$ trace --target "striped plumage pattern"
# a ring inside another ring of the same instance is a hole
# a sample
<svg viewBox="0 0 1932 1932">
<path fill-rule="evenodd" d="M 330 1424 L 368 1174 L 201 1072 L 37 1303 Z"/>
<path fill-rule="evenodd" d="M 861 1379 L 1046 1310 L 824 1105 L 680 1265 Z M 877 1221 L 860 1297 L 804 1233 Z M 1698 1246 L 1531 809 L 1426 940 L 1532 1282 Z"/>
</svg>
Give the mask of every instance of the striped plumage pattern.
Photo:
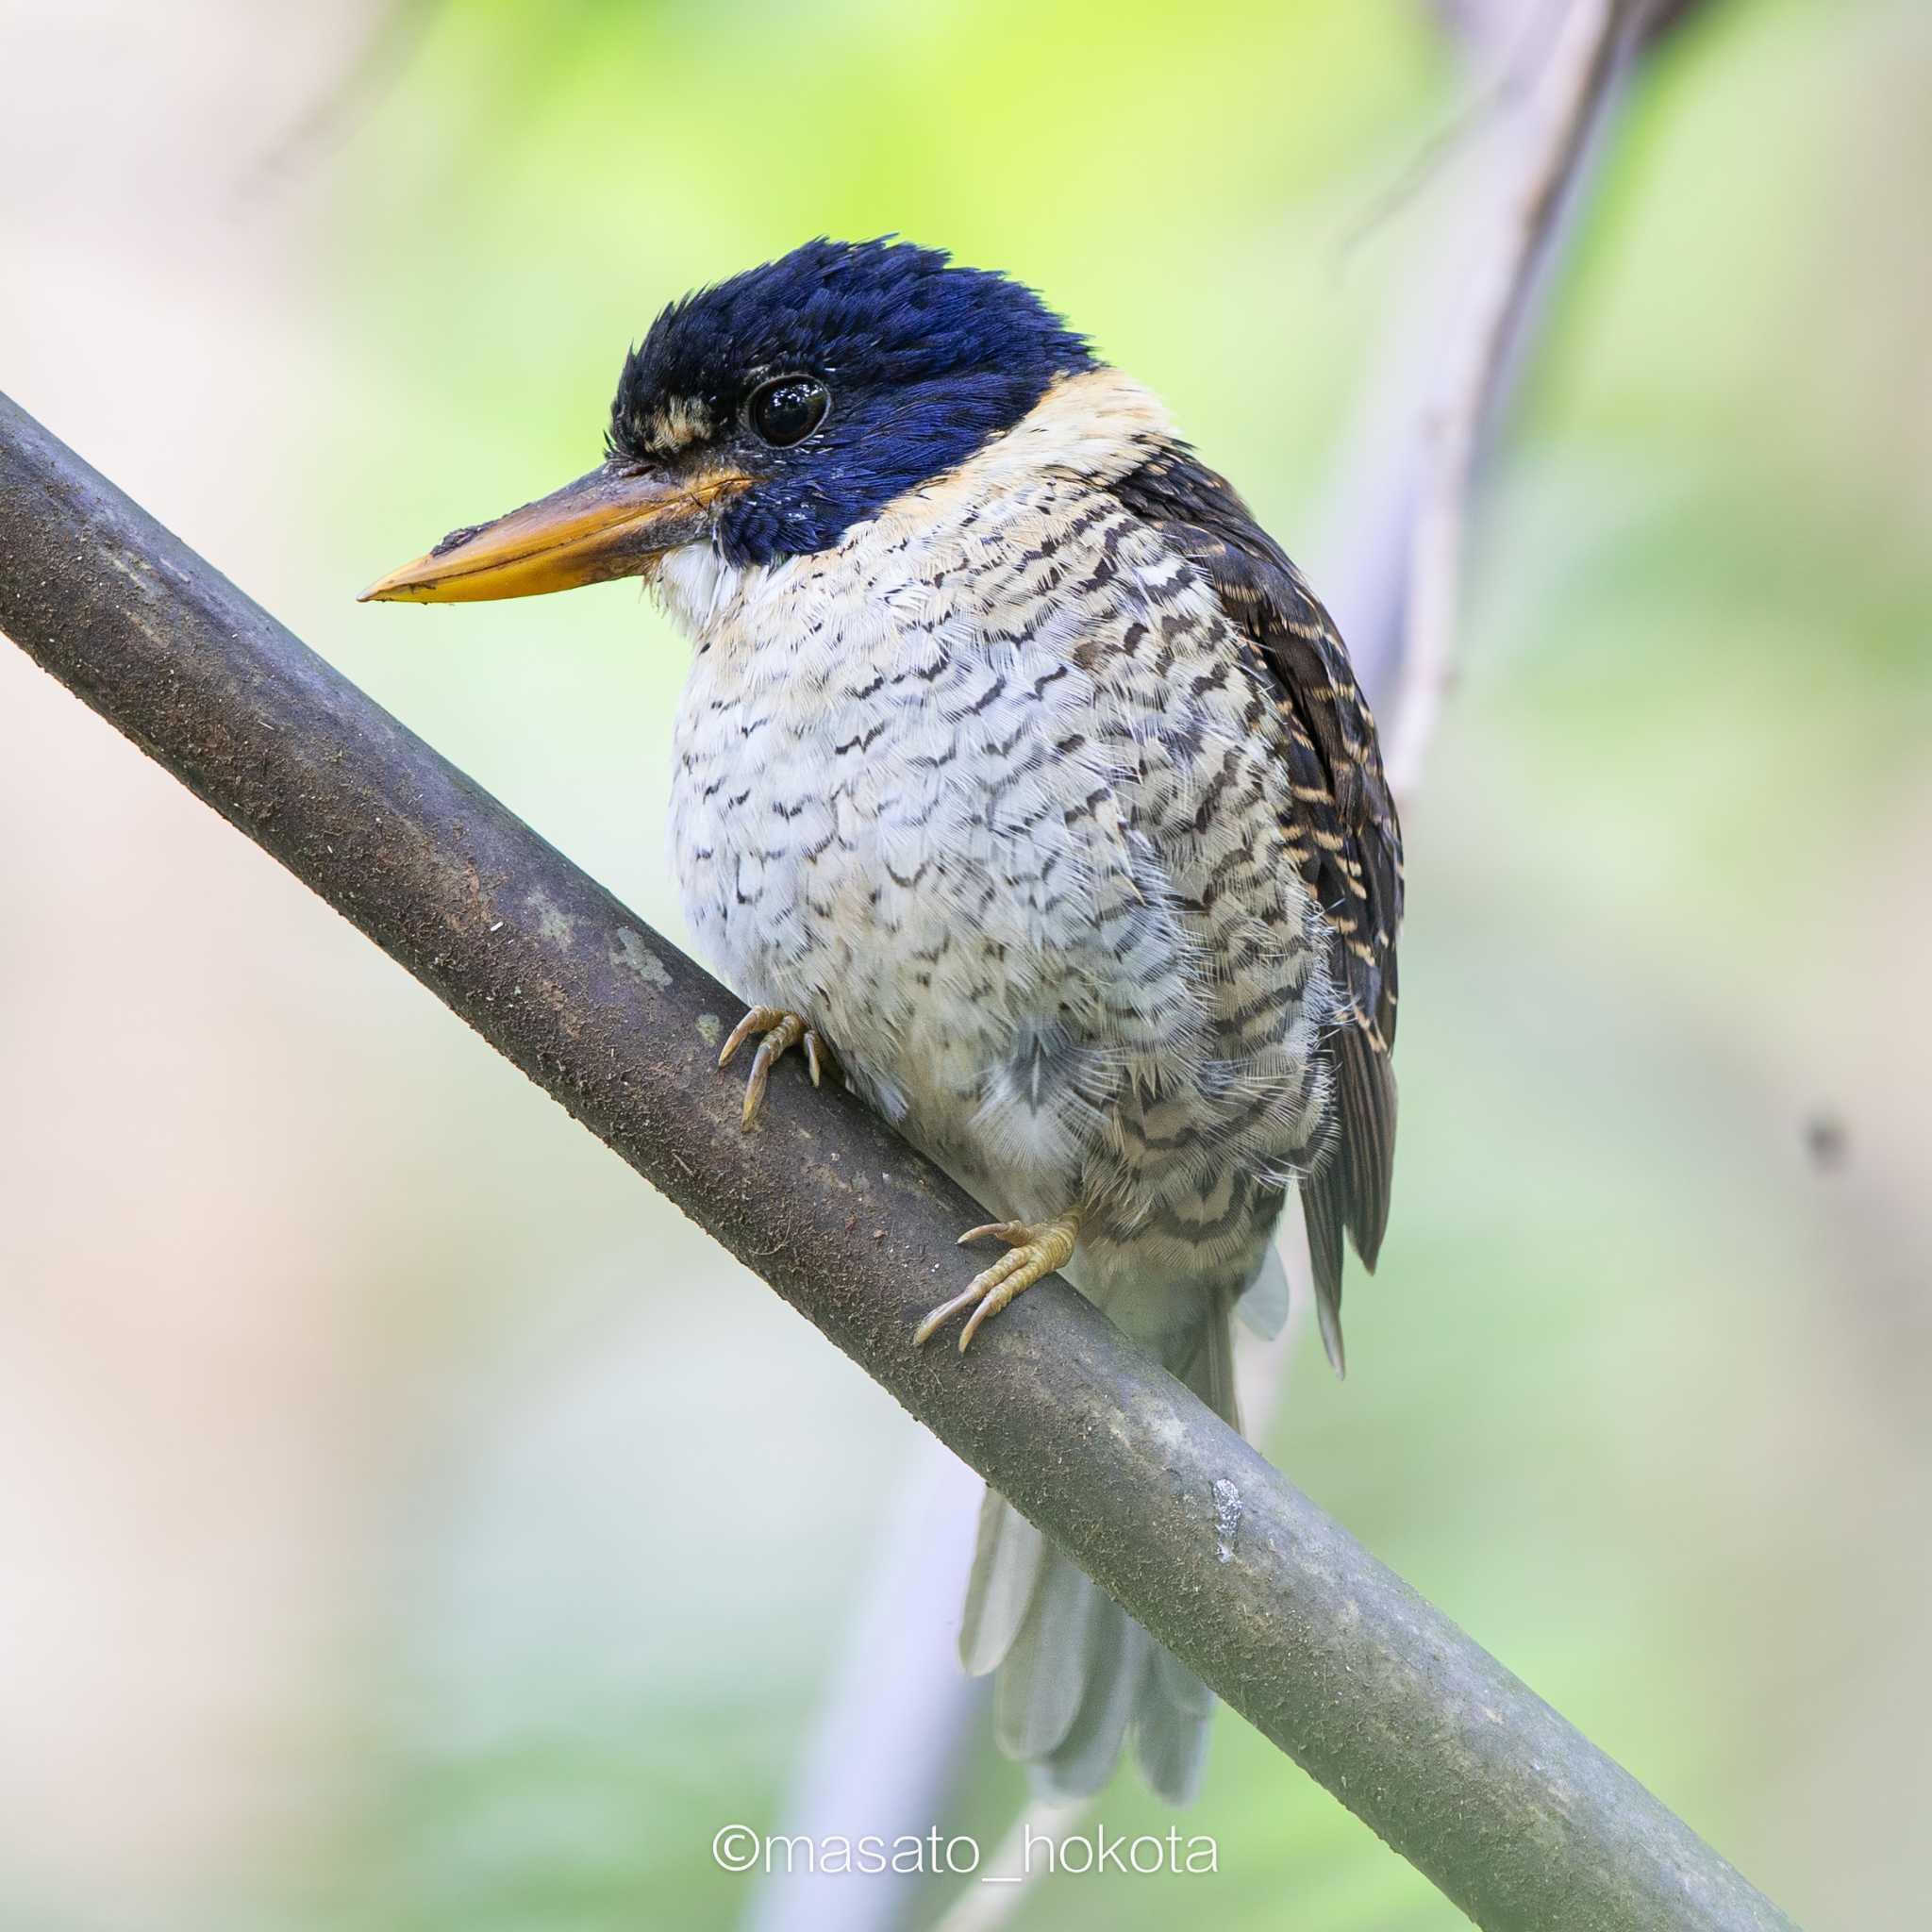
<svg viewBox="0 0 1932 1932">
<path fill-rule="evenodd" d="M 1229 620 L 1275 682 L 1287 733 L 1294 809 L 1287 827 L 1288 849 L 1328 929 L 1331 981 L 1344 995 L 1336 1005 L 1325 1041 L 1335 1072 L 1334 1133 L 1328 1156 L 1303 1183 L 1302 1195 L 1324 1345 L 1339 1373 L 1345 1363 L 1341 1319 L 1343 1229 L 1373 1271 L 1389 1215 L 1396 1122 L 1396 1092 L 1391 1065 L 1398 1001 L 1396 945 L 1403 908 L 1402 849 L 1398 816 L 1383 771 L 1374 725 L 1334 624 L 1297 569 L 1224 480 L 1178 449 L 1159 455 L 1117 487 L 1117 494 L 1158 525 L 1213 581 Z"/>
<path fill-rule="evenodd" d="M 1399 839 L 1368 715 L 1328 617 L 1226 484 L 1194 459 L 1147 391 L 1104 366 L 1063 376 L 1017 425 L 815 553 L 746 567 L 696 547 L 665 559 L 659 587 L 697 646 L 678 723 L 672 844 L 697 939 L 746 999 L 806 1015 L 870 1099 L 1002 1218 L 1081 1217 L 1072 1280 L 1224 1414 L 1233 1415 L 1228 1311 L 1263 1269 L 1287 1191 L 1300 1187 L 1328 1345 L 1339 1361 L 1342 1232 L 1372 1265 L 1387 1216 L 1393 1132 L 1394 941 L 1401 909 Z M 1205 1690 L 1001 1502 L 990 1496 L 962 1646 L 972 1667 L 998 1668 L 1001 1740 L 1061 1792 L 1094 1788 L 1130 1734 L 1155 1788 L 1180 1801 L 1197 1778 L 1210 1705 Z"/>
</svg>

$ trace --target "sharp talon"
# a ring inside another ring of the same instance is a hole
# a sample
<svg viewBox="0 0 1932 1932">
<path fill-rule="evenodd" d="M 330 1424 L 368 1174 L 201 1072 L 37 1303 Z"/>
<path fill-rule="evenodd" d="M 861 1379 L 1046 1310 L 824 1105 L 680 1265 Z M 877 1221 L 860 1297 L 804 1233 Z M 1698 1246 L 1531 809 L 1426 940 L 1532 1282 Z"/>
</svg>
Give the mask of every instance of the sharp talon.
<svg viewBox="0 0 1932 1932">
<path fill-rule="evenodd" d="M 766 1031 L 776 1024 L 783 1016 L 777 1009 L 763 1006 L 755 1006 L 747 1010 L 727 1039 L 720 1053 L 717 1064 L 721 1067 L 728 1063 L 752 1033 Z"/>
<path fill-rule="evenodd" d="M 1004 1222 L 985 1224 L 969 1230 L 959 1237 L 958 1244 L 962 1246 L 987 1238 L 997 1238 L 1017 1244 L 1031 1239 L 1031 1231 L 1023 1224 Z"/>
<path fill-rule="evenodd" d="M 1005 1307 L 1010 1298 L 989 1294 L 968 1319 L 960 1333 L 958 1348 L 959 1355 L 965 1355 L 983 1322 L 992 1313 Z"/>
<path fill-rule="evenodd" d="M 763 1103 L 768 1083 L 770 1060 L 769 1037 L 761 1042 L 754 1060 L 743 1097 L 741 1110 L 741 1126 L 750 1127 Z"/>
<path fill-rule="evenodd" d="M 741 1115 L 741 1125 L 751 1127 L 762 1107 L 768 1085 L 771 1066 L 792 1046 L 804 1041 L 814 1085 L 820 1083 L 819 1041 L 799 1014 L 761 1005 L 749 1009 L 734 1028 L 720 1052 L 718 1065 L 724 1066 L 754 1033 L 762 1034 L 747 1081 Z"/>
<path fill-rule="evenodd" d="M 1070 1214 L 1038 1224 L 1014 1222 L 991 1224 L 970 1230 L 959 1238 L 961 1243 L 990 1237 L 1007 1241 L 1012 1251 L 975 1276 L 963 1291 L 926 1315 L 914 1332 L 914 1345 L 921 1345 L 958 1312 L 972 1310 L 958 1345 L 963 1355 L 982 1325 L 1032 1285 L 1059 1269 L 1073 1257 L 1077 1240 L 1077 1217 Z"/>
<path fill-rule="evenodd" d="M 976 1284 L 932 1310 L 923 1320 L 913 1335 L 913 1346 L 921 1346 L 955 1316 L 974 1304 L 977 1297 Z"/>
</svg>

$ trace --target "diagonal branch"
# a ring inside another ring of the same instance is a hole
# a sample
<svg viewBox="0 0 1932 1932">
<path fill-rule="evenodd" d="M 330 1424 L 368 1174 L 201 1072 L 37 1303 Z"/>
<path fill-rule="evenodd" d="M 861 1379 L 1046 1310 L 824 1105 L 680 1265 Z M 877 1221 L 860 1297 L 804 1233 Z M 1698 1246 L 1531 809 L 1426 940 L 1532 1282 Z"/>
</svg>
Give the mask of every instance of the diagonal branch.
<svg viewBox="0 0 1932 1932">
<path fill-rule="evenodd" d="M 980 1210 L 853 1099 L 778 1078 L 761 1132 L 740 1132 L 736 1093 L 711 1066 L 732 997 L 510 813 L 376 706 L 12 404 L 0 397 L 0 629 L 383 947 L 527 1074 L 766 1280 L 1038 1524 L 1224 1698 L 1424 1872 L 1480 1924 L 1496 1928 L 1788 1927 L 1790 1923 L 1645 1790 L 1357 1544 L 1064 1283 L 1045 1284 L 1008 1312 L 968 1357 L 908 1346 L 917 1315 L 971 1270 L 952 1240 Z M 1240 1532 L 1228 1534 L 1228 1485 L 1240 1499 Z"/>
</svg>

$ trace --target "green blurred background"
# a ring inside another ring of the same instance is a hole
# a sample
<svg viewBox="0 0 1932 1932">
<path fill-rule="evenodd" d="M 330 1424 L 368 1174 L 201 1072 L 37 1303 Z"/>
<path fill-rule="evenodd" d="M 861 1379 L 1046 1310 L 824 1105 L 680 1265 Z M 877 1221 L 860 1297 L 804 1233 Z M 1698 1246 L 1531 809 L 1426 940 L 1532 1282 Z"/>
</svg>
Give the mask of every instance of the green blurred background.
<svg viewBox="0 0 1932 1932">
<path fill-rule="evenodd" d="M 1347 1386 L 1302 1349 L 1266 1447 L 1291 1476 L 1812 1926 L 1923 1926 L 1932 1697 L 1927 1652 L 1932 1082 L 1932 10 L 1917 0 L 1714 0 L 1659 51 L 1634 96 L 1491 480 L 1473 558 L 1465 666 L 1410 824 L 1398 1203 L 1380 1276 L 1353 1290 Z M 0 678 L 0 1922 L 42 1928 L 500 1932 L 732 1924 L 751 1895 L 708 1855 L 719 1824 L 774 1825 L 918 1433 L 883 1394 L 350 930 L 10 651 Z M 1028 278 L 1159 392 L 1316 578 L 1336 468 L 1458 165 L 1453 142 L 1417 191 L 1377 215 L 1471 94 L 1433 16 L 1407 0 L 1083 5 L 449 4 L 413 8 L 0 0 L 0 384 L 649 919 L 682 932 L 662 854 L 670 724 L 685 652 L 634 586 L 446 614 L 356 607 L 354 590 L 449 527 L 527 499 L 592 461 L 622 351 L 669 296 L 819 234 L 905 233 Z M 1215 1878 L 1059 1878 L 1028 1896 L 1021 1925 L 1439 1928 L 1460 1917 L 1295 1768 L 1224 1713 L 1192 1828 L 1219 1840 Z M 991 1835 L 1022 1788 L 982 1752 L 953 1814 Z M 1122 1832 L 1167 1823 L 1126 1778 L 1098 1814 Z"/>
</svg>

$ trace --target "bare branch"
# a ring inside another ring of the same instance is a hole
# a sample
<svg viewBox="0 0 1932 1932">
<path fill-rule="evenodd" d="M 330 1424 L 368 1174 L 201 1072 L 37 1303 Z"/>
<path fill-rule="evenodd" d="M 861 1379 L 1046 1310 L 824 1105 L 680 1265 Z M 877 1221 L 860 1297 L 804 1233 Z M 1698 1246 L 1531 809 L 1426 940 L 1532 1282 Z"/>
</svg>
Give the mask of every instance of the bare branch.
<svg viewBox="0 0 1932 1932">
<path fill-rule="evenodd" d="M 1656 1799 L 1314 1507 L 1231 1430 L 1062 1282 L 1043 1283 L 988 1330 L 970 1357 L 908 1346 L 918 1315 L 973 1267 L 952 1239 L 982 1211 L 849 1095 L 812 1091 L 795 1069 L 774 1080 L 762 1129 L 741 1132 L 737 1091 L 711 1065 L 732 997 L 480 789 L 392 719 L 8 401 L 0 397 L 0 629 L 355 924 L 787 1299 L 1035 1522 L 1209 1685 L 1489 1928 L 1788 1928 L 1790 1923 Z M 1242 1504 L 1239 1537 L 1226 1536 L 1215 1489 L 1232 1483 Z"/>
<path fill-rule="evenodd" d="M 1491 50 L 1521 28 L 1525 0 L 1434 0 L 1434 9 L 1445 29 L 1455 33 L 1479 50 Z M 1635 24 L 1640 44 L 1647 47 L 1693 13 L 1707 8 L 1710 0 L 1653 0 L 1640 8 L 1642 17 Z"/>
<path fill-rule="evenodd" d="M 1508 361 L 1510 343 L 1559 208 L 1587 145 L 1596 108 L 1618 67 L 1620 50 L 1641 8 L 1632 0 L 1569 0 L 1558 33 L 1522 110 L 1530 119 L 1517 179 L 1505 198 L 1495 235 L 1480 246 L 1469 310 L 1445 361 L 1442 387 L 1424 425 L 1426 452 L 1411 538 L 1405 644 L 1388 751 L 1389 780 L 1400 803 L 1412 797 L 1451 676 L 1470 492 L 1479 443 Z"/>
</svg>

